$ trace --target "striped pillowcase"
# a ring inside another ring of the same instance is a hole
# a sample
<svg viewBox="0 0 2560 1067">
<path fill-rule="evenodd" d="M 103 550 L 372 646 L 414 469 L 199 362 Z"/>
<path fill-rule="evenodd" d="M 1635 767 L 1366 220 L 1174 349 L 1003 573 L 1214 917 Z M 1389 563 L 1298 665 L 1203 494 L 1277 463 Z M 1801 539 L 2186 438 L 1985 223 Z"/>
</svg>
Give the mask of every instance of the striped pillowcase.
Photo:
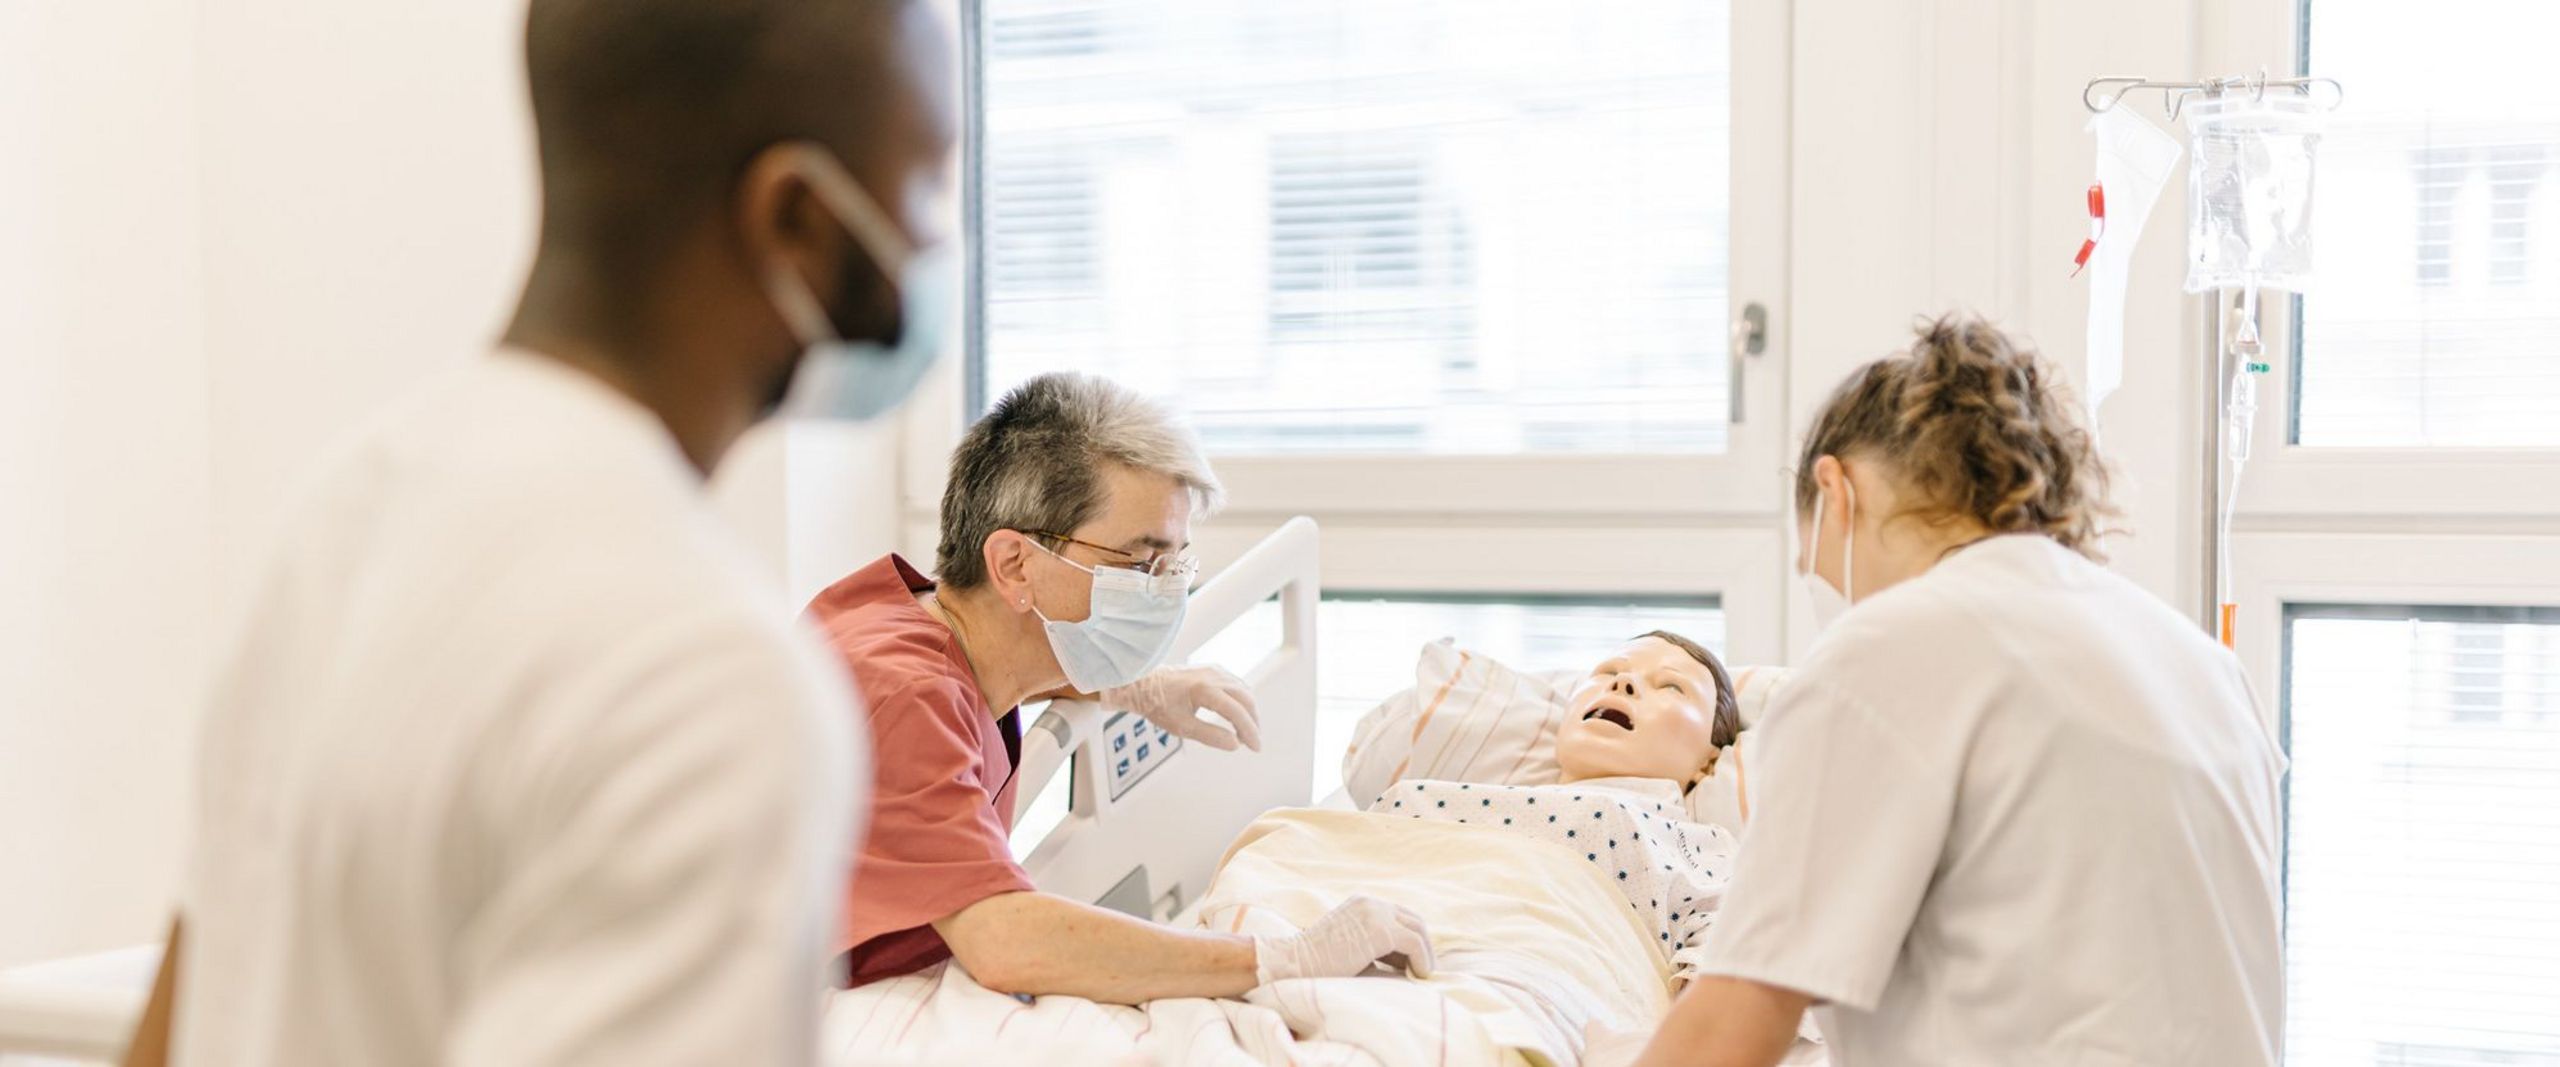
<svg viewBox="0 0 2560 1067">
<path fill-rule="evenodd" d="M 1395 695 L 1363 717 L 1343 761 L 1345 792 L 1364 808 L 1395 782 L 1410 778 L 1502 784 L 1548 784 L 1558 779 L 1554 739 L 1573 689 L 1583 676 L 1581 671 L 1519 672 L 1445 639 L 1423 646 L 1417 663 L 1414 688 Z"/>
</svg>

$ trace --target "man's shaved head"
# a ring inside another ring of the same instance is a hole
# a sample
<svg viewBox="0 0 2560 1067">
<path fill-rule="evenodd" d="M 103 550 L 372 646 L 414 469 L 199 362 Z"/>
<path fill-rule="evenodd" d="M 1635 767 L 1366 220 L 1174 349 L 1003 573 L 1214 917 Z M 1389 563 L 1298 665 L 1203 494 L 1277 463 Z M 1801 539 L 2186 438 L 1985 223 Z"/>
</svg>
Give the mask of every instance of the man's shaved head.
<svg viewBox="0 0 2560 1067">
<path fill-rule="evenodd" d="M 857 175 L 868 177 L 875 158 L 918 139 L 949 140 L 949 131 L 918 127 L 944 111 L 917 100 L 918 91 L 933 92 L 942 72 L 917 70 L 918 51 L 908 47 L 918 0 L 531 0 L 527 25 L 526 58 L 544 192 L 543 237 L 546 248 L 579 255 L 596 268 L 646 267 L 674 236 L 727 208 L 733 184 L 760 149 L 805 139 L 831 148 Z"/>
<path fill-rule="evenodd" d="M 958 121 L 951 34 L 936 6 L 921 0 L 529 0 L 525 55 L 543 191 L 539 246 L 504 343 L 578 367 L 657 412 L 695 467 L 709 473 L 739 436 L 776 407 L 820 339 L 890 344 L 906 334 L 907 270 L 950 237 L 949 197 Z"/>
</svg>

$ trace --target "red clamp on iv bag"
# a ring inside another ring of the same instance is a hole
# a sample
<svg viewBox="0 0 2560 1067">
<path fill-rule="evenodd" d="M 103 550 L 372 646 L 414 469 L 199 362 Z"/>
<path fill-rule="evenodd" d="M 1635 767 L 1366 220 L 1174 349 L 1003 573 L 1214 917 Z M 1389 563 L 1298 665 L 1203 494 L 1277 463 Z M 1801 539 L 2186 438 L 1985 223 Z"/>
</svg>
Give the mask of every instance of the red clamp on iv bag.
<svg viewBox="0 0 2560 1067">
<path fill-rule="evenodd" d="M 2091 219 L 2090 234 L 2074 257 L 2074 269 L 2071 276 L 2076 277 L 2089 261 L 2104 230 L 2105 211 L 2103 189 L 2100 184 L 2092 184 L 2087 191 L 2087 208 Z"/>
</svg>

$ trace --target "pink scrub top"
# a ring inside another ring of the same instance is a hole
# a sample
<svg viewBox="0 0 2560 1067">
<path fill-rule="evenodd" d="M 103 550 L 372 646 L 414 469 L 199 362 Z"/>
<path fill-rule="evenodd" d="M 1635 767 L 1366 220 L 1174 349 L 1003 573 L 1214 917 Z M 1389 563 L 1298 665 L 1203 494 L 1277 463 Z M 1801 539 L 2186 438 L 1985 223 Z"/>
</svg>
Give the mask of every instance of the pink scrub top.
<svg viewBox="0 0 2560 1067">
<path fill-rule="evenodd" d="M 1019 719 L 1012 708 L 1000 717 L 986 704 L 954 635 L 916 599 L 935 585 L 894 553 L 866 566 L 817 595 L 806 611 L 848 667 L 869 711 L 874 767 L 870 824 L 853 869 L 836 948 L 844 952 L 848 988 L 921 970 L 952 956 L 932 924 L 993 895 L 1035 888 L 1007 845 L 1015 803 L 1013 780 L 1020 752 Z"/>
</svg>

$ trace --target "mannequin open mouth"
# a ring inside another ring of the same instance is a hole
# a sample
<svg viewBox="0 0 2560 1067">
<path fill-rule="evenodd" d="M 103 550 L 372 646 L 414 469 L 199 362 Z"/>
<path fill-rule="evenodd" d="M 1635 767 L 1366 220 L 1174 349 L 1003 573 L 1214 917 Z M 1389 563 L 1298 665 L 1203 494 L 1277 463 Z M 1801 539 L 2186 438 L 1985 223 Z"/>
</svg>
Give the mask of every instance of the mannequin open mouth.
<svg viewBox="0 0 2560 1067">
<path fill-rule="evenodd" d="M 1596 718 L 1613 724 L 1627 731 L 1633 732 L 1632 720 L 1627 713 L 1611 708 L 1593 708 L 1582 717 L 1585 722 Z"/>
</svg>

